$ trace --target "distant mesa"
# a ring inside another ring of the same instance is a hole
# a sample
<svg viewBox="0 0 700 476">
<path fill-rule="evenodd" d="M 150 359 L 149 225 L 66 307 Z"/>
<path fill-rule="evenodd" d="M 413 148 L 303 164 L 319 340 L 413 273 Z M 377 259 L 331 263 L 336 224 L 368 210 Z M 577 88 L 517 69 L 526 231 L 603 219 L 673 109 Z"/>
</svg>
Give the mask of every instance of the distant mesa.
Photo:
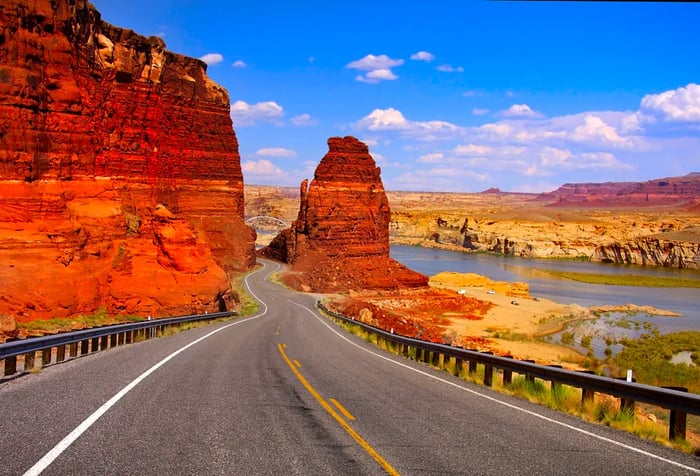
<svg viewBox="0 0 700 476">
<path fill-rule="evenodd" d="M 689 206 L 695 205 L 694 200 L 700 199 L 700 173 L 694 172 L 681 177 L 671 177 L 651 180 L 643 182 L 572 183 L 568 183 L 563 185 L 555 191 L 541 194 L 538 198 L 543 201 L 552 200 L 555 206 L 566 206 L 570 205 L 587 206 L 643 206 L 662 205 L 687 202 Z"/>
<path fill-rule="evenodd" d="M 334 292 L 355 289 L 388 289 L 404 287 L 412 288 L 426 286 L 429 278 L 407 268 L 389 257 L 389 231 L 390 209 L 380 176 L 380 171 L 365 144 L 354 137 L 331 137 L 328 141 L 329 150 L 317 167 L 312 181 L 303 180 L 300 191 L 300 208 L 297 220 L 274 239 L 261 254 L 292 264 L 291 271 L 284 278 L 286 283 L 295 288 L 315 292 Z"/>
<path fill-rule="evenodd" d="M 0 8 L 0 265 L 0 313 L 22 321 L 93 313 L 101 307 L 111 313 L 161 316 L 232 308 L 237 300 L 226 272 L 248 269 L 254 262 L 254 231 L 243 223 L 243 184 L 237 138 L 232 128 L 229 93 L 207 77 L 205 62 L 167 51 L 163 40 L 109 25 L 89 2 L 66 0 L 5 0 Z"/>
</svg>

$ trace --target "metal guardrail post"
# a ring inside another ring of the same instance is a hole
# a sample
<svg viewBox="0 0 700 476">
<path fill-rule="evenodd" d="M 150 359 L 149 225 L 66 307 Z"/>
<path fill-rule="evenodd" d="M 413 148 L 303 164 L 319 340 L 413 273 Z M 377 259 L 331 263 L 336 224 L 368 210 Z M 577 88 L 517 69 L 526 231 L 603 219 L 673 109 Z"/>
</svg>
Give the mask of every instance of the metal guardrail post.
<svg viewBox="0 0 700 476">
<path fill-rule="evenodd" d="M 582 387 L 582 395 L 581 404 L 585 406 L 593 403 L 595 396 L 595 391 L 586 387 Z M 589 374 L 594 376 L 594 372 L 591 370 L 585 370 L 579 372 Z"/>
<path fill-rule="evenodd" d="M 508 369 L 504 369 L 503 372 L 503 386 L 507 386 L 511 385 L 512 381 L 512 371 Z M 513 359 L 514 357 L 511 355 L 506 355 L 505 358 Z"/>
<path fill-rule="evenodd" d="M 669 419 L 669 440 L 674 441 L 672 440 L 678 439 L 685 440 L 686 436 L 687 416 L 686 412 L 671 409 Z M 663 387 L 664 388 L 684 392 L 688 392 L 688 389 L 684 387 L 671 386 Z"/>
<path fill-rule="evenodd" d="M 72 358 L 77 357 L 78 351 L 78 347 L 77 343 L 73 343 L 69 345 L 69 356 Z"/>
<path fill-rule="evenodd" d="M 88 341 L 87 339 L 80 342 L 80 354 L 83 355 L 87 355 L 89 352 L 89 339 Z"/>
<path fill-rule="evenodd" d="M 453 375 L 459 377 L 463 369 L 463 359 L 456 357 L 453 371 Z"/>
<path fill-rule="evenodd" d="M 470 360 L 468 366 L 468 373 L 471 374 L 475 374 L 477 371 L 477 364 L 476 360 Z"/>
<path fill-rule="evenodd" d="M 35 356 L 36 352 L 32 351 L 25 354 L 24 355 L 24 370 L 25 372 L 33 370 L 35 366 Z"/>
<path fill-rule="evenodd" d="M 12 375 L 17 372 L 16 371 L 17 364 L 17 360 L 16 356 L 12 356 L 4 359 L 4 375 L 7 376 Z"/>
<path fill-rule="evenodd" d="M 431 353 L 432 355 L 431 361 L 431 365 L 438 368 L 440 367 L 440 354 L 436 351 L 435 351 Z"/>
<path fill-rule="evenodd" d="M 534 384 L 534 380 L 535 380 L 534 376 L 529 374 L 525 374 L 525 379 L 527 383 Z M 533 360 L 527 359 L 523 361 L 525 362 L 534 363 L 536 362 Z"/>
<path fill-rule="evenodd" d="M 489 364 L 484 364 L 484 385 L 487 386 L 491 387 L 493 383 L 493 377 L 494 369 L 493 365 Z M 482 352 L 485 354 L 489 355 L 493 355 L 493 353 L 491 352 Z"/>
<path fill-rule="evenodd" d="M 60 345 L 58 346 L 57 347 L 57 351 L 56 362 L 62 362 L 65 360 L 65 356 L 66 346 L 64 345 Z"/>
<path fill-rule="evenodd" d="M 106 350 L 109 346 L 109 336 L 107 335 L 100 337 L 100 350 Z"/>
<path fill-rule="evenodd" d="M 51 348 L 46 348 L 42 350 L 42 367 L 44 367 L 50 364 L 51 362 L 52 352 Z"/>
</svg>

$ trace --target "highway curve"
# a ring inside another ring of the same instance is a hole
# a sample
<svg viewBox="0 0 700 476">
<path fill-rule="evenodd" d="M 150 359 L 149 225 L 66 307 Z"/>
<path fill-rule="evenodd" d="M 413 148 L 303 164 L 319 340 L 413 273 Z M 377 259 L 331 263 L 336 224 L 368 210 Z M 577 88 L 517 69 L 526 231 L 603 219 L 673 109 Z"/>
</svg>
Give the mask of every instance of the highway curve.
<svg viewBox="0 0 700 476">
<path fill-rule="evenodd" d="M 314 297 L 289 291 L 264 279 L 279 266 L 263 260 L 264 266 L 246 279 L 250 291 L 263 302 L 258 315 L 93 354 L 0 384 L 0 474 L 241 474 L 408 474 L 469 474 L 480 475 L 529 474 L 646 474 L 651 475 L 700 474 L 700 460 L 608 428 L 594 425 L 456 379 L 443 372 L 383 352 L 340 329 L 314 311 Z"/>
</svg>

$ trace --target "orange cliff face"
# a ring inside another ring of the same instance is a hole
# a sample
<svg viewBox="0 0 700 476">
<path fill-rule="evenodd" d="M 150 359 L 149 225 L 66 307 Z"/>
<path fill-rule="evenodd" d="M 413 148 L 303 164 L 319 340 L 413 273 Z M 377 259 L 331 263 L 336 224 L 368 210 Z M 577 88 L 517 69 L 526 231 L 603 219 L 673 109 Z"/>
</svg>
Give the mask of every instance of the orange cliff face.
<svg viewBox="0 0 700 476">
<path fill-rule="evenodd" d="M 7 0 L 0 7 L 0 312 L 22 321 L 94 312 L 103 306 L 109 313 L 166 315 L 231 308 L 234 299 L 226 272 L 246 270 L 254 263 L 254 231 L 243 223 L 243 180 L 236 136 L 231 123 L 229 94 L 207 77 L 205 62 L 169 52 L 160 37 L 147 38 L 104 22 L 89 2 L 62 0 Z"/>
<path fill-rule="evenodd" d="M 389 231 L 390 209 L 380 176 L 380 170 L 369 153 L 367 145 L 353 137 L 333 137 L 328 140 L 329 150 L 316 169 L 312 182 L 302 181 L 300 211 L 291 228 L 278 235 L 262 253 L 267 256 L 293 264 L 292 271 L 285 279 L 292 287 L 319 292 L 332 292 L 353 289 L 382 289 L 426 286 L 428 278 L 410 270 L 389 257 Z"/>
</svg>

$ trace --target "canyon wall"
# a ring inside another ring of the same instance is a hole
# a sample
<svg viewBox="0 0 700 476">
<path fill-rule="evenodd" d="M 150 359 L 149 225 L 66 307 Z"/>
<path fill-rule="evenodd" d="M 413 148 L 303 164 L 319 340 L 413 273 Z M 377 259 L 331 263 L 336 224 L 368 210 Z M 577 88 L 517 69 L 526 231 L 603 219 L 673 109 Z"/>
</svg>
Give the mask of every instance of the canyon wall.
<svg viewBox="0 0 700 476">
<path fill-rule="evenodd" d="M 700 243 L 672 241 L 655 238 L 642 238 L 627 242 L 618 242 L 596 247 L 591 256 L 591 261 L 624 264 L 630 264 L 695 269 L 700 269 Z"/>
<path fill-rule="evenodd" d="M 322 292 L 333 292 L 359 288 L 380 289 L 403 287 L 418 287 L 427 285 L 427 277 L 414 272 L 389 257 L 389 231 L 390 209 L 380 176 L 380 170 L 369 153 L 368 146 L 352 136 L 329 138 L 328 143 L 329 150 L 318 166 L 310 184 L 306 180 L 301 183 L 299 215 L 291 228 L 282 232 L 264 249 L 263 254 L 292 264 L 292 273 L 285 278 L 289 284 L 297 288 Z"/>
<path fill-rule="evenodd" d="M 249 269 L 254 261 L 254 233 L 243 221 L 243 184 L 237 140 L 231 123 L 229 93 L 208 78 L 204 62 L 167 51 L 162 38 L 146 37 L 106 23 L 90 3 L 77 0 L 7 0 L 0 5 L 0 314 L 14 316 L 18 321 L 91 313 L 104 306 L 110 313 L 164 315 L 229 308 L 234 300 L 227 272 Z"/>
</svg>

